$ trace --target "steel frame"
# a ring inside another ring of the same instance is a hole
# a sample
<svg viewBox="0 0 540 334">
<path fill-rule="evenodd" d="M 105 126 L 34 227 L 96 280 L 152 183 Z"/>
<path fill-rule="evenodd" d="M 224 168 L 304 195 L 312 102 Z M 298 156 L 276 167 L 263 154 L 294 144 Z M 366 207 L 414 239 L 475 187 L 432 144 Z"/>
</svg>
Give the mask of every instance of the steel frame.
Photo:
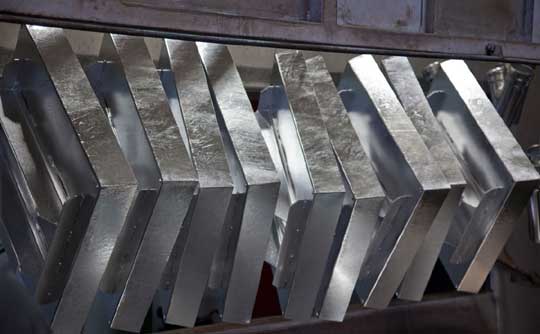
<svg viewBox="0 0 540 334">
<path fill-rule="evenodd" d="M 244 44 L 287 48 L 320 50 L 355 53 L 389 54 L 411 56 L 437 57 L 532 63 L 540 63 L 540 45 L 527 40 L 498 40 L 488 36 L 466 37 L 447 33 L 403 32 L 395 30 L 377 30 L 369 26 L 338 25 L 338 0 L 321 0 L 320 20 L 315 21 L 287 19 L 280 17 L 256 17 L 250 12 L 248 16 L 234 15 L 219 10 L 211 12 L 185 6 L 181 9 L 165 9 L 156 5 L 133 5 L 131 1 L 80 1 L 60 0 L 53 3 L 34 0 L 25 1 L 13 0 L 4 0 L 0 5 L 0 20 L 4 21 L 129 34 L 236 44 Z M 171 2 L 162 1 L 161 6 L 172 6 Z M 532 19 L 537 21 L 538 17 Z"/>
</svg>

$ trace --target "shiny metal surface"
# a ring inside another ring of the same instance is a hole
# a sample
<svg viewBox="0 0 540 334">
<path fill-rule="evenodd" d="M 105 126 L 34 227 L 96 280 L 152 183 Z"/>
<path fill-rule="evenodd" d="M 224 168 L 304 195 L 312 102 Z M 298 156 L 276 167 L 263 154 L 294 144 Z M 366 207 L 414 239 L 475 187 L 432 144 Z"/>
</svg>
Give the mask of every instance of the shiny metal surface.
<svg viewBox="0 0 540 334">
<path fill-rule="evenodd" d="M 3 107 L 0 119 L 7 146 L 12 153 L 7 156 L 11 166 L 11 173 L 15 179 L 25 205 L 34 217 L 29 223 L 33 231 L 41 253 L 45 256 L 56 225 L 60 220 L 62 208 L 65 198 L 63 191 L 59 194 L 52 178 L 50 177 L 48 163 L 41 151 L 36 137 L 33 133 L 29 117 L 23 111 L 20 94 L 13 88 L 16 77 L 15 64 L 9 64 L 5 72 L 2 88 Z"/>
<path fill-rule="evenodd" d="M 0 179 L 2 183 L 1 194 L 3 202 L 0 208 L 0 238 L 3 246 L 8 254 L 10 265 L 14 272 L 19 274 L 29 291 L 34 292 L 40 275 L 44 265 L 44 255 L 41 251 L 32 227 L 35 223 L 36 216 L 34 212 L 26 206 L 19 190 L 18 182 L 9 173 L 15 170 L 14 165 L 15 158 L 11 155 L 14 153 L 7 150 L 9 146 L 4 134 L 2 132 L 0 142 L 3 147 L 0 153 Z M 2 103 L 0 99 L 0 112 L 2 112 Z"/>
<path fill-rule="evenodd" d="M 126 223 L 120 235 L 100 284 L 100 291 L 96 296 L 85 330 L 86 334 L 96 331 L 104 332 L 104 328 L 111 332 L 110 323 L 113 317 L 127 282 L 141 242 L 148 223 L 152 215 L 154 206 L 158 197 L 160 188 L 160 173 L 158 168 L 141 122 L 121 64 L 117 59 L 112 40 L 107 37 L 101 47 L 100 55 L 94 60 L 85 60 L 85 71 L 109 119 L 120 146 L 138 181 L 138 192 L 130 209 Z"/>
<path fill-rule="evenodd" d="M 198 197 L 191 220 L 189 231 L 180 261 L 166 318 L 167 323 L 185 326 L 194 326 L 200 306 L 210 276 L 212 261 L 217 250 L 233 190 L 233 182 L 227 161 L 223 143 L 204 69 L 195 43 L 167 39 L 161 55 L 162 81 L 166 88 L 170 104 L 177 123 L 181 126 L 185 126 L 191 150 L 191 157 L 199 179 Z"/>
<path fill-rule="evenodd" d="M 131 161 L 135 163 L 140 159 L 146 161 L 147 166 L 139 166 L 147 175 L 146 186 L 155 187 L 160 182 L 159 194 L 136 255 L 126 284 L 111 323 L 112 328 L 138 332 L 140 329 L 158 286 L 170 254 L 183 225 L 197 184 L 194 169 L 171 110 L 168 105 L 166 96 L 157 71 L 142 37 L 136 37 L 111 34 L 105 36 L 104 47 L 110 46 L 110 60 L 122 66 L 125 78 L 151 151 L 142 156 L 132 156 Z M 133 134 L 142 140 L 139 126 L 132 125 L 136 130 Z M 156 165 L 146 159 L 152 154 Z M 128 143 L 124 142 L 124 149 Z M 125 125 L 130 129 L 130 124 Z"/>
<path fill-rule="evenodd" d="M 449 184 L 451 189 L 435 218 L 419 250 L 405 276 L 398 292 L 399 298 L 416 301 L 421 300 L 449 229 L 453 215 L 457 208 L 459 200 L 466 184 L 460 165 L 449 144 L 443 129 L 439 124 L 432 111 L 411 65 L 406 57 L 390 57 L 382 60 L 382 65 L 390 84 L 394 90 L 410 120 L 422 138 L 434 160 L 440 168 Z"/>
<path fill-rule="evenodd" d="M 58 270 L 55 262 L 50 261 L 41 274 L 35 292 L 38 302 L 56 304 L 61 297 L 74 256 L 88 219 L 81 214 L 78 223 L 82 228 L 74 231 L 73 242 L 64 244 L 67 251 L 62 259 L 63 249 L 50 250 L 59 225 L 66 231 L 76 219 L 83 192 L 96 192 L 88 187 L 83 190 L 84 182 L 91 182 L 94 178 L 65 114 L 54 87 L 27 30 L 22 28 L 17 46 L 15 61 L 9 64 L 4 70 L 3 103 L 6 111 L 2 118 L 2 125 L 8 140 L 12 145 L 16 162 L 12 172 L 19 185 L 27 209 L 35 212 L 36 218 L 32 226 L 37 244 L 44 257 L 60 258 L 64 270 Z M 72 155 L 83 160 L 79 163 L 71 161 L 58 149 L 59 143 L 66 145 L 66 141 L 76 148 Z M 94 200 L 88 196 L 83 211 L 87 216 L 92 208 Z M 78 177 L 82 180 L 78 184 L 74 179 Z M 49 103 L 40 103 L 45 99 Z M 52 318 L 53 313 L 47 315 Z"/>
<path fill-rule="evenodd" d="M 259 283 L 266 247 L 262 246 L 268 243 L 271 231 L 272 220 L 276 205 L 280 182 L 256 120 L 254 113 L 238 72 L 227 47 L 223 45 L 204 43 L 197 43 L 198 49 L 206 71 L 223 138 L 225 143 L 227 158 L 234 182 L 233 195 L 243 194 L 243 203 L 236 208 L 230 205 L 228 215 L 231 219 L 231 225 L 226 221 L 220 245 L 214 260 L 215 268 L 214 274 L 217 285 L 221 284 L 226 290 L 226 294 L 222 317 L 223 321 L 246 323 L 250 322 Z"/>
<path fill-rule="evenodd" d="M 502 96 L 504 89 L 505 80 L 506 72 L 506 67 L 503 65 L 494 68 L 490 70 L 486 73 L 486 80 L 488 87 L 490 100 L 496 105 Z"/>
<path fill-rule="evenodd" d="M 343 93 L 342 97 L 349 112 L 349 116 L 367 154 L 376 165 L 376 170 L 385 164 L 382 171 L 389 174 L 380 176 L 381 182 L 395 182 L 402 188 L 397 190 L 410 198 L 403 205 L 407 208 L 396 215 L 392 224 L 387 224 L 385 233 L 379 233 L 381 240 L 370 246 L 371 250 L 356 289 L 365 306 L 379 308 L 387 306 L 400 284 L 419 249 L 427 233 L 449 190 L 449 185 L 414 126 L 408 117 L 372 56 L 364 55 L 350 60 L 338 88 L 349 91 Z"/>
<path fill-rule="evenodd" d="M 272 126 L 273 123 L 271 118 L 266 118 L 270 109 L 263 104 L 268 102 L 278 88 L 274 87 L 268 87 L 261 92 L 259 105 L 255 114 L 258 124 L 280 181 L 278 196 L 271 229 L 271 234 L 266 251 L 265 260 L 268 263 L 275 269 L 277 268 L 278 259 L 280 246 L 283 241 L 283 237 L 287 222 L 288 215 L 291 208 L 291 198 L 289 192 L 289 187 L 285 170 L 280 154 L 280 148 L 276 138 L 274 130 Z M 266 94 L 270 97 L 265 97 Z"/>
<path fill-rule="evenodd" d="M 384 308 L 396 292 L 401 299 L 420 300 L 438 254 L 460 291 L 478 291 L 523 208 L 530 204 L 532 241 L 539 242 L 538 187 L 539 177 L 467 69 L 458 62 L 446 62 L 429 67 L 430 107 L 406 58 L 383 59 L 386 79 L 371 55 L 352 59 L 337 90 L 322 57 L 305 60 L 298 51 L 276 54 L 274 84 L 261 92 L 258 114 L 254 113 L 238 72 L 226 46 L 170 40 L 145 42 L 163 44 L 160 64 L 155 64 L 143 38 L 106 34 L 100 55 L 75 54 L 62 29 L 0 24 L 0 32 L 6 35 L 0 42 L 0 179 L 3 185 L 0 212 L 0 237 L 20 280 L 35 297 L 57 333 L 99 332 L 140 331 L 147 315 L 154 331 L 168 323 L 190 326 L 204 321 L 214 309 L 224 322 L 250 322 L 264 258 L 273 266 L 276 285 L 286 318 L 342 321 L 355 287 L 364 307 Z M 530 159 L 536 161 L 536 153 L 530 150 Z"/>
<path fill-rule="evenodd" d="M 4 68 L 11 61 L 17 42 L 20 26 L 14 24 L 0 23 L 0 28 L 3 38 L 0 48 L 0 123 L 1 127 L 0 140 L 1 149 L 0 154 L 3 203 L 0 207 L 0 236 L 5 249 L 8 254 L 11 268 L 21 276 L 26 286 L 30 291 L 34 292 L 40 275 L 44 265 L 45 249 L 37 220 L 39 216 L 46 216 L 46 209 L 53 205 L 36 205 L 42 197 L 34 198 L 30 190 L 32 186 L 34 190 L 46 188 L 38 186 L 40 180 L 48 180 L 44 177 L 36 177 L 39 171 L 29 152 L 29 148 L 22 133 L 21 116 L 16 113 L 11 113 L 5 107 L 10 90 L 4 88 L 8 85 L 3 77 Z M 31 171 L 27 182 L 25 171 Z M 44 212 L 39 212 L 40 207 Z"/>
<path fill-rule="evenodd" d="M 525 152 L 531 162 L 537 171 L 540 170 L 540 144 L 534 144 L 527 148 Z"/>
<path fill-rule="evenodd" d="M 258 108 L 259 121 L 260 127 L 281 180 L 280 190 L 273 225 L 273 237 L 268 249 L 267 260 L 274 268 L 273 284 L 278 288 L 285 288 L 292 278 L 297 260 L 296 256 L 313 198 L 313 190 L 299 140 L 293 120 L 283 89 L 277 86 L 270 86 L 261 91 Z"/>
<path fill-rule="evenodd" d="M 420 79 L 421 82 L 424 90 L 426 90 L 431 84 L 438 71 L 440 66 L 440 61 L 436 61 L 431 63 L 424 68 L 423 68 Z"/>
<path fill-rule="evenodd" d="M 286 228 L 279 252 L 274 284 L 287 292 L 287 304 L 284 315 L 288 318 L 307 319 L 312 317 L 317 301 L 318 293 L 324 278 L 326 267 L 343 202 L 345 190 L 326 130 L 320 113 L 312 83 L 311 84 L 304 58 L 300 52 L 277 53 L 275 59 L 278 88 L 261 97 L 259 112 L 272 122 L 287 176 L 290 196 L 291 207 L 288 214 Z"/>
<path fill-rule="evenodd" d="M 313 86 L 322 117 L 326 126 L 330 140 L 341 170 L 343 182 L 346 186 L 347 194 L 342 208 L 338 230 L 334 239 L 333 252 L 328 262 L 327 269 L 328 273 L 322 286 L 316 311 L 320 319 L 342 321 L 346 312 L 372 237 L 380 223 L 380 211 L 386 196 L 368 157 L 361 145 L 324 61 L 320 55 L 306 60 L 309 76 Z"/>
<path fill-rule="evenodd" d="M 527 94 L 530 82 L 534 76 L 534 69 L 528 65 L 515 64 L 506 66 L 504 85 L 500 97 L 495 103 L 497 110 L 508 126 L 518 123 L 521 115 L 525 98 Z"/>
<path fill-rule="evenodd" d="M 432 84 L 428 97 L 432 108 L 437 118 L 451 139 L 452 146 L 460 162 L 468 184 L 461 199 L 459 207 L 442 250 L 440 257 L 453 282 L 459 291 L 478 292 L 511 233 L 514 224 L 525 207 L 533 189 L 537 185 L 539 176 L 485 94 L 464 62 L 457 60 L 450 60 L 442 63 L 439 71 Z"/>
<path fill-rule="evenodd" d="M 48 250 L 46 265 L 38 288 L 48 294 L 65 284 L 51 326 L 56 333 L 68 333 L 79 332 L 83 326 L 98 288 L 100 280 L 124 223 L 136 189 L 136 180 L 123 155 L 104 114 L 78 61 L 61 29 L 32 26 L 22 28 L 22 42 L 27 38 L 27 44 L 21 44 L 19 54 L 23 55 L 28 52 L 33 61 L 43 66 L 43 74 L 47 72 L 55 91 L 55 95 L 42 96 L 43 111 L 39 110 L 41 89 L 46 79 L 44 74 L 40 85 L 29 99 L 35 101 L 29 105 L 36 108 L 36 115 L 43 112 L 43 132 L 40 139 L 49 142 L 46 148 L 53 157 L 56 168 L 68 176 L 63 180 L 69 194 L 71 186 L 73 195 L 94 197 L 92 205 L 88 205 L 88 221 L 78 221 L 83 226 L 74 226 L 75 221 L 60 221 Z M 48 104 L 56 94 L 58 101 Z M 79 216 L 86 216 L 79 210 Z"/>
<path fill-rule="evenodd" d="M 136 106 L 125 78 L 123 67 L 117 56 L 111 38 L 106 38 L 101 48 L 100 54 L 95 63 L 86 63 L 85 70 L 97 96 L 104 108 L 122 150 L 138 181 L 138 191 L 129 213 L 128 218 L 119 238 L 101 282 L 100 288 L 103 292 L 121 295 L 127 281 L 141 241 L 149 221 L 161 187 L 160 174 L 142 124 L 139 118 Z"/>
</svg>

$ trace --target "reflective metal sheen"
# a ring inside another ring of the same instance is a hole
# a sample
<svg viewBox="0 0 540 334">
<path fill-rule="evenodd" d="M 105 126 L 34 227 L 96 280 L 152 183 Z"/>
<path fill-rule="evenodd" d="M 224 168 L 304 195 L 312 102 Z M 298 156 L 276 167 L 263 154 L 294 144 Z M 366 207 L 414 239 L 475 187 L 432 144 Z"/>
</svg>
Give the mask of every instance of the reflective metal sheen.
<svg viewBox="0 0 540 334">
<path fill-rule="evenodd" d="M 269 237 L 279 189 L 280 182 L 256 120 L 255 115 L 239 74 L 227 47 L 223 45 L 206 43 L 197 43 L 198 49 L 205 67 L 218 118 L 218 120 L 227 149 L 229 165 L 234 181 L 234 195 L 242 194 L 245 198 L 243 205 L 238 208 L 239 214 L 231 213 L 227 214 L 238 219 L 231 219 L 231 226 L 226 224 L 219 249 L 214 260 L 216 269 L 215 274 L 217 283 L 227 289 L 222 317 L 224 321 L 246 323 L 250 322 L 253 308 L 258 289 L 263 262 Z"/>
<path fill-rule="evenodd" d="M 381 62 L 390 83 L 397 95 L 404 109 L 429 150 L 434 160 L 438 165 L 451 186 L 451 190 L 434 220 L 421 246 L 401 284 L 398 294 L 399 298 L 416 301 L 421 300 L 449 229 L 460 198 L 466 184 L 460 165 L 451 148 L 444 132 L 434 115 L 411 65 L 406 57 L 388 57 Z"/>
<path fill-rule="evenodd" d="M 385 176 L 380 177 L 381 182 L 397 182 L 410 198 L 404 205 L 408 208 L 397 215 L 392 223 L 385 226 L 389 234 L 380 233 L 382 241 L 375 241 L 357 287 L 357 291 L 367 307 L 381 308 L 386 307 L 397 290 L 431 226 L 434 219 L 448 193 L 450 186 L 417 131 L 408 117 L 372 56 L 362 55 L 350 60 L 338 88 L 350 90 L 342 96 L 354 126 L 363 143 L 366 153 L 379 165 L 386 164 L 385 168 L 392 174 L 385 180 Z M 388 156 L 398 156 L 401 161 L 391 162 Z"/>
<path fill-rule="evenodd" d="M 495 100 L 497 110 L 507 125 L 508 127 L 518 123 L 522 112 L 523 107 L 530 83 L 534 76 L 534 70 L 530 65 L 516 64 L 512 65 L 508 64 L 505 71 L 505 78 L 502 90 L 499 98 Z"/>
<path fill-rule="evenodd" d="M 112 61 L 121 65 L 137 111 L 159 172 L 159 181 L 161 185 L 156 203 L 142 239 L 128 279 L 111 324 L 112 328 L 139 332 L 155 293 L 176 240 L 180 233 L 197 185 L 195 173 L 179 129 L 175 121 L 157 71 L 142 37 L 137 37 L 111 34 L 105 36 L 105 44 L 108 40 L 113 46 Z"/>
<path fill-rule="evenodd" d="M 62 265 L 71 266 L 71 271 L 65 277 L 65 287 L 54 316 L 51 327 L 55 333 L 67 333 L 80 332 L 85 322 L 104 271 L 125 220 L 136 190 L 136 180 L 120 148 L 87 78 L 62 29 L 33 26 L 26 26 L 27 34 L 31 38 L 43 64 L 47 71 L 69 122 L 62 130 L 70 138 L 71 142 L 60 138 L 48 149 L 56 150 L 65 161 L 59 161 L 58 169 L 63 163 L 68 170 L 70 164 L 75 167 L 86 162 L 89 167 L 83 167 L 86 180 L 77 180 L 83 175 L 74 175 L 72 183 L 83 191 L 82 195 L 95 197 L 95 203 L 86 228 L 70 226 L 75 221 L 61 222 L 48 249 L 46 265 L 40 284 L 49 284 L 56 285 L 63 278 L 54 276 L 63 270 Z M 84 157 L 73 153 L 79 146 Z M 32 45 L 28 44 L 23 47 L 22 52 L 32 49 Z M 74 239 L 73 248 L 66 247 Z M 76 137 L 68 135 L 68 131 L 73 131 Z M 48 115 L 48 121 L 56 121 Z M 79 242 L 76 233 L 81 233 Z"/>
<path fill-rule="evenodd" d="M 317 56 L 306 60 L 308 72 L 316 94 L 318 105 L 332 144 L 333 149 L 339 164 L 347 192 L 334 242 L 332 255 L 327 266 L 328 274 L 320 290 L 319 303 L 317 311 L 319 318 L 327 320 L 342 321 L 345 315 L 363 264 L 371 240 L 380 222 L 380 211 L 386 196 L 368 157 L 362 147 L 349 118 L 347 112 L 337 91 L 331 76 L 322 57 Z"/>
<path fill-rule="evenodd" d="M 233 182 L 227 161 L 225 150 L 204 69 L 195 43 L 184 41 L 166 39 L 161 56 L 161 68 L 168 70 L 162 72 L 162 77 L 176 121 L 181 126 L 185 126 L 191 150 L 191 155 L 199 180 L 198 197 L 191 220 L 189 230 L 178 266 L 176 278 L 166 318 L 167 323 L 185 326 L 194 326 L 210 275 L 213 258 L 218 247 L 233 189 Z"/>
<path fill-rule="evenodd" d="M 16 113 L 10 113 L 9 108 L 5 108 L 10 90 L 4 89 L 9 85 L 3 77 L 4 68 L 12 59 L 20 29 L 20 25 L 5 23 L 0 23 L 0 31 L 3 37 L 0 47 L 0 123 L 1 130 L 0 137 L 1 150 L 0 150 L 2 193 L 3 202 L 0 208 L 0 236 L 12 269 L 20 275 L 27 288 L 33 293 L 44 265 L 45 247 L 41 241 L 43 237 L 40 233 L 38 219 L 48 216 L 45 207 L 53 207 L 52 204 L 47 203 L 46 196 L 39 196 L 39 189 L 46 189 L 45 185 L 40 187 L 40 181 L 44 180 L 46 185 L 49 179 L 38 174 L 44 170 L 36 167 L 36 163 L 30 153 L 30 145 L 25 138 L 23 133 L 24 121 L 21 116 Z"/>
<path fill-rule="evenodd" d="M 328 260 L 344 198 L 345 190 L 328 135 L 321 116 L 314 91 L 303 56 L 300 52 L 277 53 L 275 57 L 277 87 L 270 88 L 262 93 L 259 105 L 259 111 L 273 127 L 276 139 L 278 143 L 289 190 L 289 207 L 286 216 L 286 226 L 277 257 L 277 265 L 273 283 L 286 294 L 287 304 L 284 317 L 296 319 L 308 319 L 312 317 L 317 303 L 318 293 L 323 282 Z"/>
<path fill-rule="evenodd" d="M 478 292 L 512 231 L 513 226 L 526 206 L 534 187 L 538 184 L 539 176 L 525 154 L 464 62 L 459 60 L 450 60 L 441 63 L 440 68 L 431 86 L 428 98 L 435 115 L 451 139 L 452 146 L 460 162 L 468 184 L 461 199 L 459 207 L 442 250 L 440 257 L 458 291 Z"/>
</svg>

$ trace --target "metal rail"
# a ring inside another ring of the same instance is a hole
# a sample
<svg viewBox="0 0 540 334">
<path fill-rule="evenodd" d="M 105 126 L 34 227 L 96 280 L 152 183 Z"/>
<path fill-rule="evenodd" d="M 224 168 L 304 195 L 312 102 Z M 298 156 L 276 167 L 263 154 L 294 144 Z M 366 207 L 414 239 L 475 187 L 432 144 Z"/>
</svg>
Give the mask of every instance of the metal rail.
<svg viewBox="0 0 540 334">
<path fill-rule="evenodd" d="M 61 0 L 51 4 L 36 0 L 29 1 L 7 0 L 0 3 L 0 20 L 29 24 L 34 24 L 118 33 L 214 42 L 342 52 L 471 59 L 529 63 L 540 63 L 538 36 L 538 3 L 532 5 L 530 0 L 517 1 L 519 9 L 509 0 L 503 1 L 505 6 L 513 10 L 495 11 L 489 1 L 481 1 L 458 12 L 455 6 L 444 1 L 407 1 L 407 6 L 390 6 L 386 0 L 375 4 L 368 1 L 353 2 L 344 0 L 327 0 L 309 1 L 308 8 L 298 9 L 299 0 L 290 5 L 291 15 L 285 15 L 277 3 L 274 9 L 263 0 L 250 1 L 248 5 L 237 1 L 219 2 L 205 1 L 201 4 L 185 1 L 173 2 L 169 1 L 123 0 L 102 2 Z M 365 17 L 366 8 L 373 16 L 385 18 L 382 25 Z M 466 23 L 461 25 L 454 23 L 459 19 Z M 493 29 L 486 29 L 486 24 Z"/>
</svg>

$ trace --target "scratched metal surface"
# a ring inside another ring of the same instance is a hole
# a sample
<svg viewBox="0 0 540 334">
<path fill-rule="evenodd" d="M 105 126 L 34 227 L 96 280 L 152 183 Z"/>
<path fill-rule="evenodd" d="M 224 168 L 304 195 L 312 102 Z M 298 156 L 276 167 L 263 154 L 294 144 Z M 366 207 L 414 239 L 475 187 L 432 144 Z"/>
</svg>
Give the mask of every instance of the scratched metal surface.
<svg viewBox="0 0 540 334">
<path fill-rule="evenodd" d="M 353 113 L 349 109 L 349 115 L 356 118 L 357 122 L 373 122 L 373 134 L 377 136 L 390 136 L 398 149 L 396 153 L 402 156 L 405 162 L 410 168 L 408 192 L 413 200 L 407 204 L 411 210 L 398 217 L 401 222 L 396 224 L 389 236 L 381 244 L 385 252 L 371 257 L 379 270 L 372 271 L 359 282 L 359 291 L 366 306 L 380 308 L 388 305 L 414 258 L 439 209 L 450 188 L 443 174 L 431 156 L 425 144 L 409 119 L 373 57 L 368 55 L 356 57 L 349 61 L 347 69 L 339 85 L 340 89 L 348 89 Z M 372 157 L 391 154 L 390 152 L 381 153 L 382 143 L 376 144 L 376 139 L 367 139 L 367 150 Z M 362 113 L 372 114 L 367 119 Z M 400 171 L 400 175 L 405 175 L 408 171 Z"/>
<path fill-rule="evenodd" d="M 417 301 L 421 300 L 449 229 L 460 198 L 466 184 L 460 165 L 448 142 L 446 135 L 434 115 L 411 65 L 406 57 L 390 57 L 382 60 L 382 65 L 389 82 L 396 93 L 404 109 L 452 188 L 446 198 L 410 267 L 401 284 L 398 294 L 399 298 Z"/>
<path fill-rule="evenodd" d="M 235 64 L 227 47 L 223 45 L 204 43 L 197 43 L 198 49 L 207 74 L 210 88 L 218 115 L 218 120 L 226 146 L 226 151 L 235 186 L 234 192 L 247 192 L 244 204 L 237 218 L 233 218 L 232 226 L 236 226 L 235 231 L 228 235 L 223 235 L 214 263 L 223 261 L 224 265 L 221 269 L 226 292 L 223 314 L 223 321 L 246 323 L 250 321 L 259 283 L 266 248 L 260 245 L 267 245 L 280 183 L 269 153 L 259 128 L 250 102 Z"/>
<path fill-rule="evenodd" d="M 169 256 L 177 238 L 190 205 L 197 184 L 195 172 L 179 130 L 168 104 L 166 96 L 157 71 L 142 37 L 137 37 L 112 34 L 105 36 L 106 42 L 112 43 L 113 49 L 111 53 L 112 61 L 122 65 L 125 78 L 142 125 L 160 174 L 161 188 L 151 216 L 142 239 L 127 282 L 111 323 L 112 328 L 134 331 L 139 331 L 159 284 Z"/>
<path fill-rule="evenodd" d="M 379 224 L 381 207 L 386 196 L 369 159 L 364 151 L 356 134 L 322 56 L 317 56 L 306 60 L 307 67 L 315 92 L 320 111 L 330 138 L 334 152 L 342 170 L 344 182 L 347 186 L 351 199 L 350 203 L 344 203 L 340 219 L 342 235 L 336 234 L 333 247 L 335 251 L 329 261 L 326 279 L 322 286 L 317 307 L 320 319 L 342 321 L 344 317 L 353 293 L 355 285 L 367 252 L 369 243 Z"/>
<path fill-rule="evenodd" d="M 511 233 L 514 225 L 526 204 L 532 190 L 538 182 L 538 174 L 464 62 L 456 60 L 442 62 L 430 87 L 429 101 L 437 117 L 452 140 L 453 147 L 462 165 L 469 184 L 462 197 L 459 208 L 441 254 L 441 259 L 458 290 L 471 292 L 475 292 L 480 289 Z"/>
<path fill-rule="evenodd" d="M 191 150 L 191 157 L 199 178 L 199 192 L 184 250 L 181 257 L 166 319 L 168 323 L 186 326 L 194 326 L 210 275 L 213 257 L 218 246 L 233 190 L 233 181 L 227 160 L 225 150 L 204 69 L 195 43 L 191 42 L 167 39 L 162 50 L 160 67 L 169 71 L 170 80 L 166 81 L 166 73 L 161 74 L 163 83 L 168 86 L 169 101 L 177 99 L 177 103 L 171 103 L 177 123 L 185 126 Z"/>
</svg>

